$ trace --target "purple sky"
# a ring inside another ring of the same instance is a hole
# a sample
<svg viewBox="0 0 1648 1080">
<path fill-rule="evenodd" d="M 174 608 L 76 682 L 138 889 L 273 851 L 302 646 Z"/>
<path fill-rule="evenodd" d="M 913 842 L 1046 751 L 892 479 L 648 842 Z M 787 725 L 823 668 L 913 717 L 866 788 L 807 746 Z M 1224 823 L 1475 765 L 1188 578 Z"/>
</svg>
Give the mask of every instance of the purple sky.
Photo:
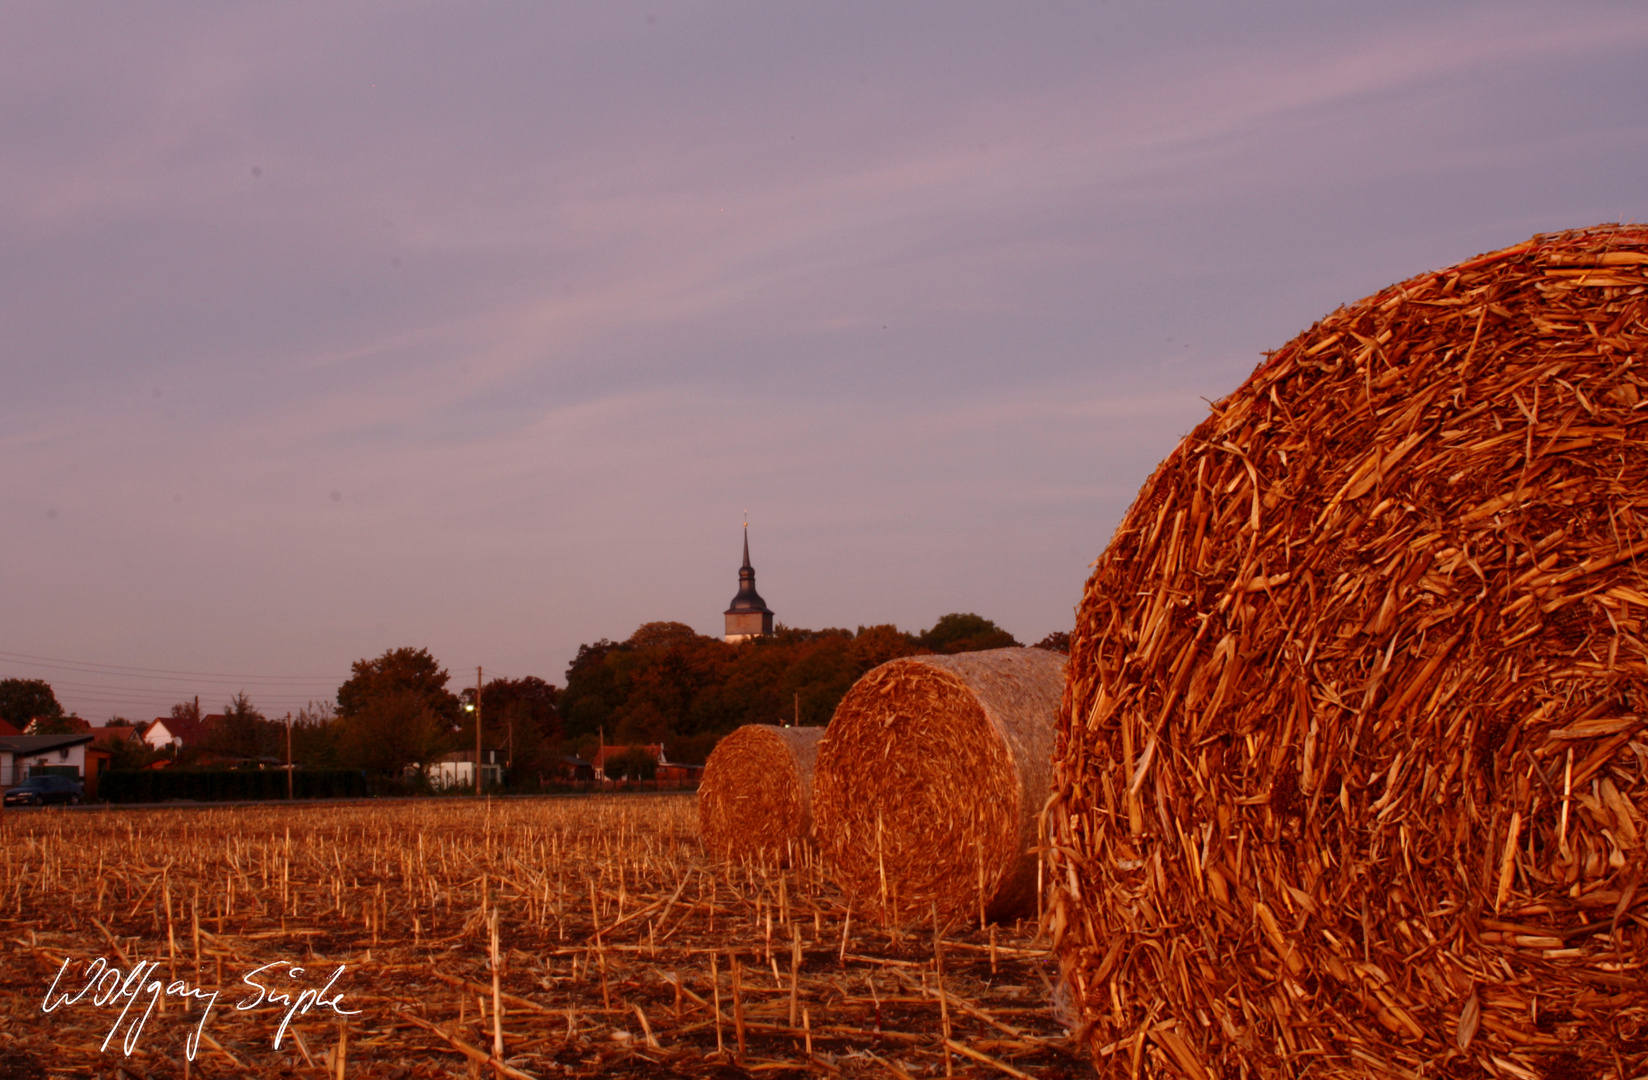
<svg viewBox="0 0 1648 1080">
<path fill-rule="evenodd" d="M 760 590 L 785 624 L 816 628 L 890 622 L 915 630 L 954 610 L 986 614 L 1027 642 L 1069 626 L 1090 563 L 1155 463 L 1271 350 L 1332 309 L 1396 280 L 1551 230 L 1648 218 L 1648 9 L 1639 3 L 1202 3 L 136 4 L 92 9 L 47 1 L 0 5 L 0 677 L 45 677 L 81 715 L 148 717 L 197 692 L 210 710 L 239 688 L 272 715 L 333 693 L 353 661 L 401 645 L 426 646 L 463 682 L 475 668 L 560 681 L 576 645 L 667 618 L 716 634 L 735 581 L 746 509 Z"/>
</svg>

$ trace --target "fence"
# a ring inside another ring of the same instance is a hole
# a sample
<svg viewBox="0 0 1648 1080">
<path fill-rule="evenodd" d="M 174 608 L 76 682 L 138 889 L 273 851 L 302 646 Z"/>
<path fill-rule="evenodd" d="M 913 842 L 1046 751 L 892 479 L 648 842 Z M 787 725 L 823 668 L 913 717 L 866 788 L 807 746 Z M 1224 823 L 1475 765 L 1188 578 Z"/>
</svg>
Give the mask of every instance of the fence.
<svg viewBox="0 0 1648 1080">
<path fill-rule="evenodd" d="M 288 798 L 286 770 L 231 770 L 197 771 L 169 769 L 164 770 L 116 771 L 104 773 L 99 779 L 99 797 L 110 802 L 125 803 L 156 802 L 179 800 L 214 801 L 270 800 Z M 292 796 L 301 799 L 340 798 L 360 798 L 370 794 L 364 772 L 345 770 L 297 770 L 292 773 Z"/>
</svg>

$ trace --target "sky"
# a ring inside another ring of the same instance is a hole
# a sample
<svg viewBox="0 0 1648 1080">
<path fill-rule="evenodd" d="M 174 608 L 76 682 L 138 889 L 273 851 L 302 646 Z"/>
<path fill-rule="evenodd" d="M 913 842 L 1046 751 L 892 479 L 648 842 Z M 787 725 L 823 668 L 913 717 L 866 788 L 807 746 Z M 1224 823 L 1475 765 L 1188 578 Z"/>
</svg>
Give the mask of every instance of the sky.
<svg viewBox="0 0 1648 1080">
<path fill-rule="evenodd" d="M 80 716 L 147 718 L 197 694 L 207 712 L 242 690 L 270 716 L 332 697 L 354 662 L 402 646 L 428 648 L 460 684 L 486 673 L 560 681 L 579 645 L 668 619 L 717 635 L 736 586 L 745 514 L 759 590 L 785 625 L 927 627 L 948 611 L 984 614 L 1027 643 L 1071 627 L 1088 570 L 1154 465 L 1271 351 L 1331 311 L 1396 281 L 1549 231 L 1648 218 L 1648 7 L 1636 2 L 1405 2 L 753 3 L 173 3 L 85 5 L 0 2 L 0 677 L 45 678 Z"/>
</svg>

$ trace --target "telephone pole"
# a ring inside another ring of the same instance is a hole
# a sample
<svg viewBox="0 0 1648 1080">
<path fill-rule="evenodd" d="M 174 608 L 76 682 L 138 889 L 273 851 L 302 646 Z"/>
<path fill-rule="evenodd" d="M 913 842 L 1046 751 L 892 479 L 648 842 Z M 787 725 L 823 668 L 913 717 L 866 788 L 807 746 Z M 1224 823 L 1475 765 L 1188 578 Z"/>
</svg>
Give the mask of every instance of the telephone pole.
<svg viewBox="0 0 1648 1080">
<path fill-rule="evenodd" d="M 482 705 L 481 701 L 482 687 L 482 668 L 478 665 L 475 708 L 476 744 L 475 775 L 475 792 L 477 796 L 482 794 L 481 766 L 482 762 Z"/>
</svg>

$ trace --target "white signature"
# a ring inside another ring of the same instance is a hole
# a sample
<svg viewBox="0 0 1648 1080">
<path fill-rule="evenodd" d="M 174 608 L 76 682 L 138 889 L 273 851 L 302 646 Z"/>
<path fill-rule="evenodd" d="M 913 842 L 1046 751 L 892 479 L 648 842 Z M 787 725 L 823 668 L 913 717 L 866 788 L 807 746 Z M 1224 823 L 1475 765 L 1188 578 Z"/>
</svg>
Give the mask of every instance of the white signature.
<svg viewBox="0 0 1648 1080">
<path fill-rule="evenodd" d="M 152 977 L 161 964 L 157 961 L 140 961 L 126 972 L 100 957 L 86 964 L 84 985 L 76 992 L 58 992 L 58 986 L 72 961 L 65 959 L 42 1002 L 41 1011 L 48 1014 L 65 1005 L 76 1005 L 90 994 L 90 1003 L 98 1008 L 119 1004 L 122 1010 L 111 1026 L 100 1048 L 104 1053 L 124 1024 L 123 1055 L 128 1056 L 135 1050 L 150 1015 L 161 997 L 198 1000 L 206 1003 L 198 1023 L 184 1044 L 187 1057 L 192 1061 L 220 990 L 192 987 L 180 979 L 167 984 Z M 279 971 L 264 975 L 272 969 L 285 967 L 285 978 L 296 983 L 304 974 L 306 969 L 278 960 L 252 970 L 240 980 L 255 992 L 235 1005 L 237 1012 L 253 1009 L 265 1004 L 286 1008 L 272 1045 L 277 1051 L 293 1017 L 307 1014 L 313 1009 L 329 1009 L 341 1016 L 357 1015 L 361 1010 L 343 1009 L 341 989 L 327 996 L 346 968 L 340 964 L 322 987 L 301 989 L 295 996 L 289 991 L 296 988 L 277 989 L 258 980 L 280 978 Z M 145 993 L 149 998 L 140 1015 L 127 1020 L 134 1004 Z"/>
</svg>

